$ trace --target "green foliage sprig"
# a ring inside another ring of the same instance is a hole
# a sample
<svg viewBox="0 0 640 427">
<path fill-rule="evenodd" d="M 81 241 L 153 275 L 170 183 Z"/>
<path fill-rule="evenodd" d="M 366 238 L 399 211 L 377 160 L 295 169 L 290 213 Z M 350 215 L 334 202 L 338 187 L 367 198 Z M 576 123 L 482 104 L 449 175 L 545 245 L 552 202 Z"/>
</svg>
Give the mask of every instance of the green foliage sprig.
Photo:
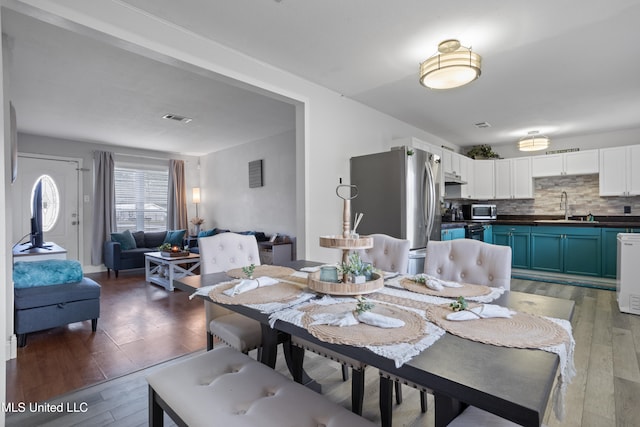
<svg viewBox="0 0 640 427">
<path fill-rule="evenodd" d="M 169 243 L 164 243 L 158 247 L 159 251 L 169 251 L 172 249 L 172 245 Z"/>
<path fill-rule="evenodd" d="M 459 296 L 455 302 L 450 303 L 450 307 L 451 307 L 453 311 L 462 311 L 467 309 L 468 305 L 468 304 L 464 297 L 460 296 L 460 298 Z"/>
<path fill-rule="evenodd" d="M 370 311 L 375 305 L 362 296 L 358 296 L 357 299 L 356 310 L 358 314 L 360 314 L 367 311 Z"/>
<path fill-rule="evenodd" d="M 372 273 L 373 269 L 372 265 L 368 263 L 363 262 L 357 252 L 353 252 L 349 255 L 347 263 L 342 263 L 340 267 L 339 267 L 342 274 L 352 274 L 356 276 L 369 274 Z"/>
<path fill-rule="evenodd" d="M 252 279 L 255 268 L 256 267 L 255 264 L 249 264 L 251 265 L 242 267 L 242 270 L 244 274 L 245 274 L 247 278 Z"/>
</svg>

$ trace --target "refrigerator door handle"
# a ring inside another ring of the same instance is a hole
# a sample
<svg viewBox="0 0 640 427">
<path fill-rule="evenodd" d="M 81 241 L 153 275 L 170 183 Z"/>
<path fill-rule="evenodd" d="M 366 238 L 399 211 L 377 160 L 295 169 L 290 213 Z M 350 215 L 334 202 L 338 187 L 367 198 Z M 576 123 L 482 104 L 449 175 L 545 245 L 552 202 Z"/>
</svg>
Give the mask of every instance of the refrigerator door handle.
<svg viewBox="0 0 640 427">
<path fill-rule="evenodd" d="M 427 241 L 429 241 L 433 227 L 434 223 L 435 207 L 435 179 L 430 165 L 428 161 L 425 164 L 425 170 L 424 174 L 423 185 L 426 183 L 427 188 L 423 192 L 427 197 L 427 205 L 425 208 L 425 215 L 426 233 Z"/>
</svg>

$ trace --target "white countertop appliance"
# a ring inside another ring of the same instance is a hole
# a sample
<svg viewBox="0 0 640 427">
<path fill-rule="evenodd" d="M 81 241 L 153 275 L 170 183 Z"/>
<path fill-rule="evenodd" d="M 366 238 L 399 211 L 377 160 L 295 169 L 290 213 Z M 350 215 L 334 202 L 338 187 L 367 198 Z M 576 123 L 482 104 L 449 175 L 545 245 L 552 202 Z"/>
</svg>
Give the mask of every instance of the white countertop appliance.
<svg viewBox="0 0 640 427">
<path fill-rule="evenodd" d="M 640 314 L 640 274 L 640 237 L 640 233 L 619 233 L 617 236 L 617 263 L 616 290 L 619 309 L 622 312 L 634 314 Z"/>
</svg>

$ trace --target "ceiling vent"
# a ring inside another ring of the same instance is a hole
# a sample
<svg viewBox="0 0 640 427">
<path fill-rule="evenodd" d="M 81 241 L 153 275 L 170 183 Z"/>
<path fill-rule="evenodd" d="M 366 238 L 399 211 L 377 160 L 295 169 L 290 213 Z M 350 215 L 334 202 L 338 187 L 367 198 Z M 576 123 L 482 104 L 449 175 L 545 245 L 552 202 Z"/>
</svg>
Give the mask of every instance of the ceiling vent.
<svg viewBox="0 0 640 427">
<path fill-rule="evenodd" d="M 488 128 L 492 126 L 487 122 L 479 122 L 474 125 L 475 127 L 480 129 L 484 128 Z"/>
<path fill-rule="evenodd" d="M 172 120 L 184 123 L 188 123 L 192 121 L 192 119 L 187 117 L 181 116 L 174 114 L 167 114 L 162 117 L 164 119 Z"/>
</svg>

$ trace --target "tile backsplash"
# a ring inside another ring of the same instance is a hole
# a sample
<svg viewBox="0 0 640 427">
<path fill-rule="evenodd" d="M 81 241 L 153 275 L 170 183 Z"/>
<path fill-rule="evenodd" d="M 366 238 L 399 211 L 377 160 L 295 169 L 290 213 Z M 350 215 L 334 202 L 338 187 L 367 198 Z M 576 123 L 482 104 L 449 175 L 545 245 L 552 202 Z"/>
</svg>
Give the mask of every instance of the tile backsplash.
<svg viewBox="0 0 640 427">
<path fill-rule="evenodd" d="M 631 206 L 631 215 L 640 217 L 640 196 L 624 197 L 599 197 L 599 175 L 568 176 L 539 178 L 534 178 L 534 199 L 504 200 L 496 200 L 490 202 L 497 204 L 498 215 L 564 215 L 564 210 L 560 206 L 561 192 L 566 191 L 569 201 L 569 215 L 576 215 L 583 216 L 590 213 L 596 216 L 601 215 L 624 215 L 623 206 Z"/>
<path fill-rule="evenodd" d="M 544 178 L 534 178 L 533 183 L 533 199 L 503 200 L 491 200 L 490 203 L 495 203 L 498 208 L 498 215 L 564 215 L 564 208 L 560 209 L 560 196 L 564 190 L 569 197 L 569 215 L 577 215 L 584 216 L 590 213 L 594 215 L 613 215 L 620 216 L 624 215 L 624 206 L 631 206 L 631 216 L 640 216 L 640 196 L 626 197 L 600 197 L 600 186 L 597 173 L 593 175 L 563 176 Z M 458 201 L 455 205 L 469 202 Z"/>
</svg>

